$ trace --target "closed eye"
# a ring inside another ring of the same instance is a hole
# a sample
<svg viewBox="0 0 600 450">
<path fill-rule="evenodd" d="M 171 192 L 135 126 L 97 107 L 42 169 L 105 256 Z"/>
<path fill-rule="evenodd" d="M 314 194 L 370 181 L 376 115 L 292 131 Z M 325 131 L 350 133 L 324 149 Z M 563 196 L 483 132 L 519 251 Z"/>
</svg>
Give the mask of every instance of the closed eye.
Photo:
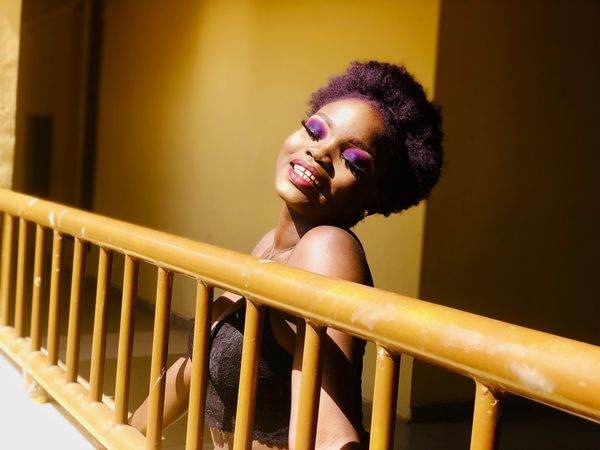
<svg viewBox="0 0 600 450">
<path fill-rule="evenodd" d="M 358 178 L 359 178 L 367 172 L 372 161 L 372 158 L 370 154 L 364 151 L 357 148 L 352 147 L 346 149 L 342 152 L 341 157 L 345 164 L 348 169 Z"/>
<path fill-rule="evenodd" d="M 310 138 L 314 141 L 318 141 L 326 138 L 328 134 L 328 127 L 324 120 L 317 115 L 314 115 L 305 121 L 300 122 Z"/>
<path fill-rule="evenodd" d="M 302 119 L 301 124 L 305 130 L 311 140 L 316 141 L 320 140 L 319 139 L 316 135 L 307 125 L 305 120 L 303 120 Z"/>
</svg>

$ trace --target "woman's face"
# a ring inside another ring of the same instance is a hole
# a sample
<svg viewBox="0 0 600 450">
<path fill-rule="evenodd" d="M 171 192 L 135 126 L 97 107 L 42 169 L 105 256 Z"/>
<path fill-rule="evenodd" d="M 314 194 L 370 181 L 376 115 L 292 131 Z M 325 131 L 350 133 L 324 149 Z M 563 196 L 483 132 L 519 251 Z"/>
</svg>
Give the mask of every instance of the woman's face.
<svg viewBox="0 0 600 450">
<path fill-rule="evenodd" d="M 323 106 L 320 110 L 303 122 L 302 127 L 289 136 L 284 143 L 277 159 L 275 184 L 277 193 L 294 212 L 304 215 L 308 219 L 323 223 L 346 223 L 356 218 L 365 208 L 369 197 L 372 193 L 375 175 L 375 145 L 384 132 L 384 124 L 377 111 L 368 103 L 358 99 L 349 98 L 336 101 Z"/>
</svg>

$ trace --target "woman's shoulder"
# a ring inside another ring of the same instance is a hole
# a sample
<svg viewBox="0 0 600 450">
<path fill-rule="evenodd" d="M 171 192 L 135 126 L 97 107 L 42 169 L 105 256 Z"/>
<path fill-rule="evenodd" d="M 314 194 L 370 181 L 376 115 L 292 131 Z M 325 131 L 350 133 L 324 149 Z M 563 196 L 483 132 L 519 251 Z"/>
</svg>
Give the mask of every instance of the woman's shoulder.
<svg viewBox="0 0 600 450">
<path fill-rule="evenodd" d="M 288 262 L 289 265 L 325 275 L 341 278 L 365 284 L 372 284 L 369 268 L 363 248 L 357 237 L 352 233 L 339 227 L 323 225 L 313 228 L 304 234 L 296 246 Z"/>
<path fill-rule="evenodd" d="M 298 246 L 311 247 L 317 247 L 326 250 L 343 250 L 357 253 L 364 256 L 362 245 L 356 235 L 345 229 L 330 225 L 322 225 L 313 228 L 304 234 L 298 243 Z"/>
</svg>

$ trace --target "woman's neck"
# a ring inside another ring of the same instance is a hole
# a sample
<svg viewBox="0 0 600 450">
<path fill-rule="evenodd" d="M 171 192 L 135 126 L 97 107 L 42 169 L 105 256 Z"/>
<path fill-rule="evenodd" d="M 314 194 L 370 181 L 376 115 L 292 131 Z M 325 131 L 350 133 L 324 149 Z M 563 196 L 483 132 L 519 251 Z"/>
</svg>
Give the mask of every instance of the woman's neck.
<svg viewBox="0 0 600 450">
<path fill-rule="evenodd" d="M 282 251 L 290 249 L 294 247 L 306 232 L 315 227 L 322 224 L 310 221 L 300 215 L 289 209 L 287 205 L 284 205 L 279 216 L 274 232 L 274 235 L 272 249 L 275 251 Z"/>
</svg>

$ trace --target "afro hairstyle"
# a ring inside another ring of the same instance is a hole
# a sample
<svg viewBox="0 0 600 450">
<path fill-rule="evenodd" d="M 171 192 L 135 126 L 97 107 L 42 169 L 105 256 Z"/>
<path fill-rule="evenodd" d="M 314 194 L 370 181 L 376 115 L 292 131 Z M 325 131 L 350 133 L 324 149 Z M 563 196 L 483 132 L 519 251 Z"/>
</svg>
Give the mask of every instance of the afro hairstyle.
<svg viewBox="0 0 600 450">
<path fill-rule="evenodd" d="M 312 115 L 325 105 L 341 99 L 356 98 L 369 103 L 378 111 L 385 124 L 385 132 L 377 149 L 384 148 L 376 153 L 376 194 L 358 221 L 367 215 L 376 214 L 388 215 L 411 207 L 427 197 L 439 178 L 443 162 L 442 140 L 443 136 L 440 109 L 428 100 L 422 87 L 404 67 L 375 61 L 361 62 L 356 61 L 351 63 L 344 73 L 329 80 L 328 84 L 314 92 L 310 97 L 308 115 Z"/>
</svg>

